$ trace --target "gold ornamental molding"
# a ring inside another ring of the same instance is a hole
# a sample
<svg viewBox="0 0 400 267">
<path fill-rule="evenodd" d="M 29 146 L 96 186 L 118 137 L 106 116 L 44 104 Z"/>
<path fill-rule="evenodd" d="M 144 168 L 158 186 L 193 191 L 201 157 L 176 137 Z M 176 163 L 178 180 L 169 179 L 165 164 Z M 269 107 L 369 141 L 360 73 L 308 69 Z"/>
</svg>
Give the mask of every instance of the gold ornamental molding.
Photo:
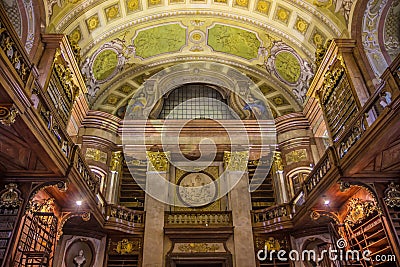
<svg viewBox="0 0 400 267">
<path fill-rule="evenodd" d="M 149 164 L 149 171 L 165 172 L 169 170 L 169 162 L 170 152 L 158 152 L 146 151 L 146 153 L 147 157 L 151 164 Z"/>
<path fill-rule="evenodd" d="M 220 247 L 220 246 L 216 244 L 198 243 L 191 243 L 187 244 L 184 244 L 179 246 L 178 249 L 182 252 L 192 253 L 213 252 L 217 251 Z"/>
<path fill-rule="evenodd" d="M 224 161 L 225 170 L 230 171 L 246 171 L 247 169 L 248 160 L 249 156 L 249 151 L 241 151 L 233 152 L 225 151 L 224 154 L 223 163 Z"/>
<path fill-rule="evenodd" d="M 385 196 L 384 200 L 387 206 L 392 207 L 390 208 L 400 207 L 400 190 L 399 185 L 395 185 L 392 181 L 385 191 Z"/>
<path fill-rule="evenodd" d="M 19 112 L 14 105 L 0 104 L 0 120 L 1 124 L 8 126 L 10 126 L 14 123 L 16 118 L 19 113 Z"/>
</svg>

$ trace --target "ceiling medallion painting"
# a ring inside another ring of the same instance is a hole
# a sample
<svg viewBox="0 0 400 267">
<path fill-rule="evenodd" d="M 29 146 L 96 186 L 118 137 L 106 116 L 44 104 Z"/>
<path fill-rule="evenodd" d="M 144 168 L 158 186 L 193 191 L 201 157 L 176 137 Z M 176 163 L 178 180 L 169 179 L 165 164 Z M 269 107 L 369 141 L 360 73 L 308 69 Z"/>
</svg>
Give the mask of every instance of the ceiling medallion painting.
<svg viewBox="0 0 400 267">
<path fill-rule="evenodd" d="M 176 52 L 180 51 L 182 47 L 186 45 L 186 28 L 179 23 L 174 23 L 151 28 L 142 30 L 139 30 L 134 38 L 133 43 L 136 49 L 136 53 L 135 56 L 144 59 L 157 55 L 168 53 Z"/>
<path fill-rule="evenodd" d="M 124 65 L 129 58 L 130 54 L 133 54 L 134 50 L 133 46 L 126 46 L 124 40 L 119 39 L 115 39 L 110 42 L 106 43 L 99 48 L 92 56 L 86 59 L 82 66 L 81 70 L 83 74 L 87 79 L 86 83 L 88 90 L 89 96 L 94 97 L 96 93 L 99 89 L 99 85 L 104 83 L 108 81 L 116 75 L 120 71 L 123 69 Z"/>
<path fill-rule="evenodd" d="M 267 57 L 267 59 L 264 64 L 267 70 L 272 73 L 277 77 L 283 82 L 288 85 L 292 86 L 294 95 L 296 96 L 301 103 L 303 103 L 305 99 L 305 95 L 307 91 L 309 84 L 312 79 L 313 75 L 313 70 L 311 64 L 305 60 L 300 57 L 295 51 L 295 50 L 281 41 L 274 41 L 272 47 L 269 51 L 263 50 Z"/>
<path fill-rule="evenodd" d="M 238 56 L 249 60 L 258 58 L 258 50 L 262 42 L 257 37 L 256 33 L 252 32 L 239 28 L 229 26 L 221 24 L 215 24 L 208 29 L 208 45 L 215 51 L 221 52 Z"/>
</svg>

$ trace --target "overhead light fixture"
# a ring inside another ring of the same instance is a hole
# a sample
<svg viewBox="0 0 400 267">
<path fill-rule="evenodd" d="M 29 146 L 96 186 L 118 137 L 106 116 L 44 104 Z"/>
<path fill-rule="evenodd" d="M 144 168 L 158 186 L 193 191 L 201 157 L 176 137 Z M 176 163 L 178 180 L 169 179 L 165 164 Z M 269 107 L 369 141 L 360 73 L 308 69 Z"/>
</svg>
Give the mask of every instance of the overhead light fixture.
<svg viewBox="0 0 400 267">
<path fill-rule="evenodd" d="M 330 200 L 326 199 L 324 201 L 324 205 L 329 205 L 330 204 Z"/>
<path fill-rule="evenodd" d="M 77 202 L 76 200 L 76 205 L 79 206 L 83 205 L 82 204 L 82 200 L 78 200 Z"/>
</svg>

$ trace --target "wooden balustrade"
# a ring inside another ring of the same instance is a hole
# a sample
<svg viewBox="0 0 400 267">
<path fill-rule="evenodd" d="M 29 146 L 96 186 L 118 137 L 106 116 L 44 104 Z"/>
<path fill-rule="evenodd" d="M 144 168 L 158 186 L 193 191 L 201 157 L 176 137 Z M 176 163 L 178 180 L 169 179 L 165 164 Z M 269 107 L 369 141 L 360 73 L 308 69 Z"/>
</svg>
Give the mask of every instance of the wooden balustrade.
<svg viewBox="0 0 400 267">
<path fill-rule="evenodd" d="M 266 223 L 264 222 L 275 221 L 282 221 L 285 219 L 291 219 L 293 211 L 292 206 L 291 204 L 281 204 L 283 205 L 279 205 L 260 210 L 255 210 L 251 212 L 252 216 L 252 220 L 253 224 Z"/>
<path fill-rule="evenodd" d="M 208 226 L 232 226 L 232 215 L 230 211 L 175 211 L 171 212 L 165 212 L 165 226 L 182 226 L 186 225 L 193 226 L 199 225 Z"/>
<path fill-rule="evenodd" d="M 144 224 L 144 211 L 135 210 L 129 209 L 123 206 L 108 204 L 106 207 L 106 220 L 109 221 L 117 221 L 121 222 L 121 220 L 129 223 L 138 224 Z"/>
</svg>

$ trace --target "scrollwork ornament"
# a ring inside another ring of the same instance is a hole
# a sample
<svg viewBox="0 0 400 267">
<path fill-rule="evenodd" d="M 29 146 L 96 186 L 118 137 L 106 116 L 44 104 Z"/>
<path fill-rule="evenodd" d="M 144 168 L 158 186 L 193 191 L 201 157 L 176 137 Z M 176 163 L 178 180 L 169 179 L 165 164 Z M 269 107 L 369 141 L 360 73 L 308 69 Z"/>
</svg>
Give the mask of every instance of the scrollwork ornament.
<svg viewBox="0 0 400 267">
<path fill-rule="evenodd" d="M 346 223 L 350 225 L 351 226 L 359 224 L 369 216 L 373 213 L 378 211 L 376 204 L 372 201 L 362 201 L 361 199 L 357 198 L 352 198 L 348 204 L 348 213 L 344 221 Z"/>
<path fill-rule="evenodd" d="M 400 207 L 400 190 L 399 185 L 395 185 L 392 181 L 385 191 L 385 196 L 384 200 L 387 206 L 392 207 L 390 208 Z"/>
<path fill-rule="evenodd" d="M 0 122 L 4 125 L 9 126 L 14 123 L 16 118 L 19 113 L 19 111 L 14 107 L 16 106 L 4 105 L 0 105 Z"/>
</svg>

